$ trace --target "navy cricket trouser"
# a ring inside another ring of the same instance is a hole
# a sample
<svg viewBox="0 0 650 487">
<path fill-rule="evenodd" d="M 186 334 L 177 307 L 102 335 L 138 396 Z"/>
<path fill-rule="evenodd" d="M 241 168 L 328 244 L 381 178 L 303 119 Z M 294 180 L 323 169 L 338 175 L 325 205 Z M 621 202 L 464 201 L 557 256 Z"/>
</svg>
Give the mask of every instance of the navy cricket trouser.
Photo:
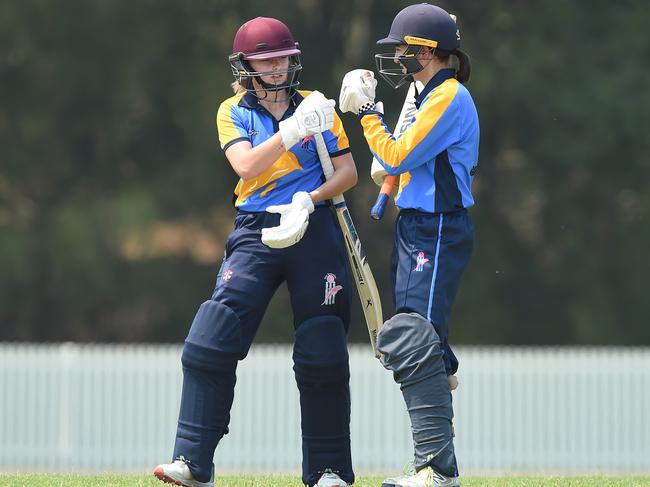
<svg viewBox="0 0 650 487">
<path fill-rule="evenodd" d="M 397 313 L 415 312 L 432 322 L 441 341 L 447 375 L 455 374 L 459 362 L 448 344 L 448 324 L 453 303 L 456 296 L 461 276 L 469 260 L 473 248 L 474 230 L 472 222 L 467 210 L 461 210 L 449 213 L 427 213 L 409 209 L 401 210 L 396 221 L 394 243 L 391 266 L 395 309 Z"/>
<path fill-rule="evenodd" d="M 196 315 L 183 350 L 183 390 L 174 458 L 182 456 L 188 460 L 191 471 L 197 480 L 206 481 L 210 478 L 214 451 L 222 436 L 227 433 L 234 391 L 236 366 L 247 354 L 271 297 L 282 282 L 287 281 L 294 318 L 287 314 L 286 321 L 293 320 L 295 335 L 293 359 L 295 375 L 300 394 L 303 447 L 303 482 L 311 486 L 327 467 L 337 472 L 348 484 L 354 481 L 350 451 L 350 406 L 347 331 L 349 323 L 349 300 L 351 290 L 343 239 L 331 207 L 319 206 L 310 216 L 309 226 L 301 241 L 287 249 L 272 249 L 261 243 L 261 228 L 279 225 L 279 214 L 238 212 L 235 222 L 235 228 L 226 243 L 226 251 L 212 299 L 203 304 Z"/>
</svg>

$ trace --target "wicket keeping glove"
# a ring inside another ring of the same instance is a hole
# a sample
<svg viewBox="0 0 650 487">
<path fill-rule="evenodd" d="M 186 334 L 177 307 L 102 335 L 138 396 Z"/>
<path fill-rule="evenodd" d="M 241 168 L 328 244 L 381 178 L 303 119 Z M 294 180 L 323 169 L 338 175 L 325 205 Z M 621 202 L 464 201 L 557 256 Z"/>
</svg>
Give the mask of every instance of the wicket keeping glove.
<svg viewBox="0 0 650 487">
<path fill-rule="evenodd" d="M 368 110 L 373 110 L 375 107 L 375 93 L 377 82 L 372 71 L 361 69 L 356 69 L 347 73 L 343 79 L 339 99 L 339 106 L 342 112 L 352 112 L 356 114 Z"/>
<path fill-rule="evenodd" d="M 293 195 L 292 202 L 288 204 L 270 206 L 265 210 L 270 213 L 277 213 L 281 215 L 279 226 L 262 229 L 262 242 L 272 248 L 285 248 L 295 244 L 302 238 L 307 228 L 309 221 L 309 216 L 314 210 L 314 204 L 308 192 L 298 192 Z"/>
<path fill-rule="evenodd" d="M 308 136 L 323 132 L 333 127 L 335 101 L 328 99 L 321 93 L 317 91 L 314 91 L 306 97 L 300 103 L 291 117 L 285 120 L 279 122 L 279 130 L 282 136 L 284 146 L 287 151 L 294 145 Z"/>
</svg>

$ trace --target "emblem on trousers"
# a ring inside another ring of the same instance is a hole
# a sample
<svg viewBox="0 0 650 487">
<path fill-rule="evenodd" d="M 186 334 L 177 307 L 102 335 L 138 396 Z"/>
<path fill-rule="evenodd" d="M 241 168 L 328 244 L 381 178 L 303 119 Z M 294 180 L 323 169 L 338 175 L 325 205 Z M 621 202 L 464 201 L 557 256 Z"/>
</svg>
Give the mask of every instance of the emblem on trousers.
<svg viewBox="0 0 650 487">
<path fill-rule="evenodd" d="M 333 273 L 329 273 L 324 276 L 325 282 L 325 293 L 324 300 L 321 305 L 331 305 L 335 303 L 335 299 L 336 295 L 342 288 L 342 286 L 336 283 L 336 277 Z"/>
<path fill-rule="evenodd" d="M 417 256 L 416 261 L 416 266 L 414 270 L 414 271 L 418 272 L 422 272 L 425 264 L 430 260 L 426 258 L 425 259 L 425 255 L 423 251 L 420 251 Z"/>
</svg>

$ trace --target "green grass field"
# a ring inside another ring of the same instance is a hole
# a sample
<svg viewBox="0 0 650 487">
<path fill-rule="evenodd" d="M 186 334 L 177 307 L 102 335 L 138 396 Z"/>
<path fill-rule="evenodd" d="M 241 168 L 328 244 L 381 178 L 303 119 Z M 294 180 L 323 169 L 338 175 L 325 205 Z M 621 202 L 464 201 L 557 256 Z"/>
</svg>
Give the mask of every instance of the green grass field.
<svg viewBox="0 0 650 487">
<path fill-rule="evenodd" d="M 92 476 L 70 475 L 28 474 L 16 475 L 0 474 L 0 486 L 5 487 L 136 487 L 160 487 L 164 485 L 152 476 L 136 475 L 98 475 Z M 499 487 L 503 486 L 514 487 L 628 487 L 650 486 L 650 477 L 607 477 L 603 476 L 567 477 L 463 477 L 463 487 Z M 221 476 L 216 479 L 215 487 L 302 487 L 300 480 L 295 476 L 262 476 L 249 475 L 245 476 Z M 362 477 L 357 480 L 354 487 L 380 487 L 382 477 Z"/>
</svg>

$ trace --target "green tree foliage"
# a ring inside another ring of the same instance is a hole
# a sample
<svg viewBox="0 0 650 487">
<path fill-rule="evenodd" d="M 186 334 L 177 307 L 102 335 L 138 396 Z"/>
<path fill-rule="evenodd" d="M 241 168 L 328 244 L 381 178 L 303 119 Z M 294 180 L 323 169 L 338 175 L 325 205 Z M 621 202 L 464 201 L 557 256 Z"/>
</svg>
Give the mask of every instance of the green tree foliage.
<svg viewBox="0 0 650 487">
<path fill-rule="evenodd" d="M 246 20 L 259 15 L 281 17 L 292 29 L 304 53 L 303 85 L 336 98 L 343 73 L 355 67 L 374 68 L 375 40 L 385 34 L 395 13 L 410 2 L 373 0 L 325 1 L 110 1 L 104 0 L 53 2 L 8 0 L 0 6 L 0 340 L 182 341 L 197 306 L 210 295 L 234 212 L 229 199 L 237 179 L 218 146 L 213 119 L 219 103 L 230 94 L 231 73 L 226 60 L 236 28 Z M 650 344 L 650 300 L 645 298 L 650 207 L 650 94 L 650 38 L 646 33 L 650 12 L 643 1 L 539 2 L 457 2 L 447 0 L 440 5 L 458 15 L 464 49 L 473 57 L 473 76 L 469 84 L 482 120 L 481 160 L 475 188 L 477 204 L 473 211 L 477 234 L 475 253 L 463 281 L 452 319 L 452 341 L 457 343 Z M 388 315 L 391 311 L 388 266 L 394 211 L 377 224 L 367 216 L 377 188 L 367 177 L 370 156 L 355 118 L 343 115 L 360 175 L 360 184 L 346 195 L 378 278 Z M 291 340 L 291 322 L 286 291 L 279 293 L 260 330 L 261 341 Z M 394 124 L 403 94 L 380 83 L 378 96 L 386 102 L 388 122 Z M 366 332 L 357 306 L 351 339 L 364 340 Z"/>
</svg>

